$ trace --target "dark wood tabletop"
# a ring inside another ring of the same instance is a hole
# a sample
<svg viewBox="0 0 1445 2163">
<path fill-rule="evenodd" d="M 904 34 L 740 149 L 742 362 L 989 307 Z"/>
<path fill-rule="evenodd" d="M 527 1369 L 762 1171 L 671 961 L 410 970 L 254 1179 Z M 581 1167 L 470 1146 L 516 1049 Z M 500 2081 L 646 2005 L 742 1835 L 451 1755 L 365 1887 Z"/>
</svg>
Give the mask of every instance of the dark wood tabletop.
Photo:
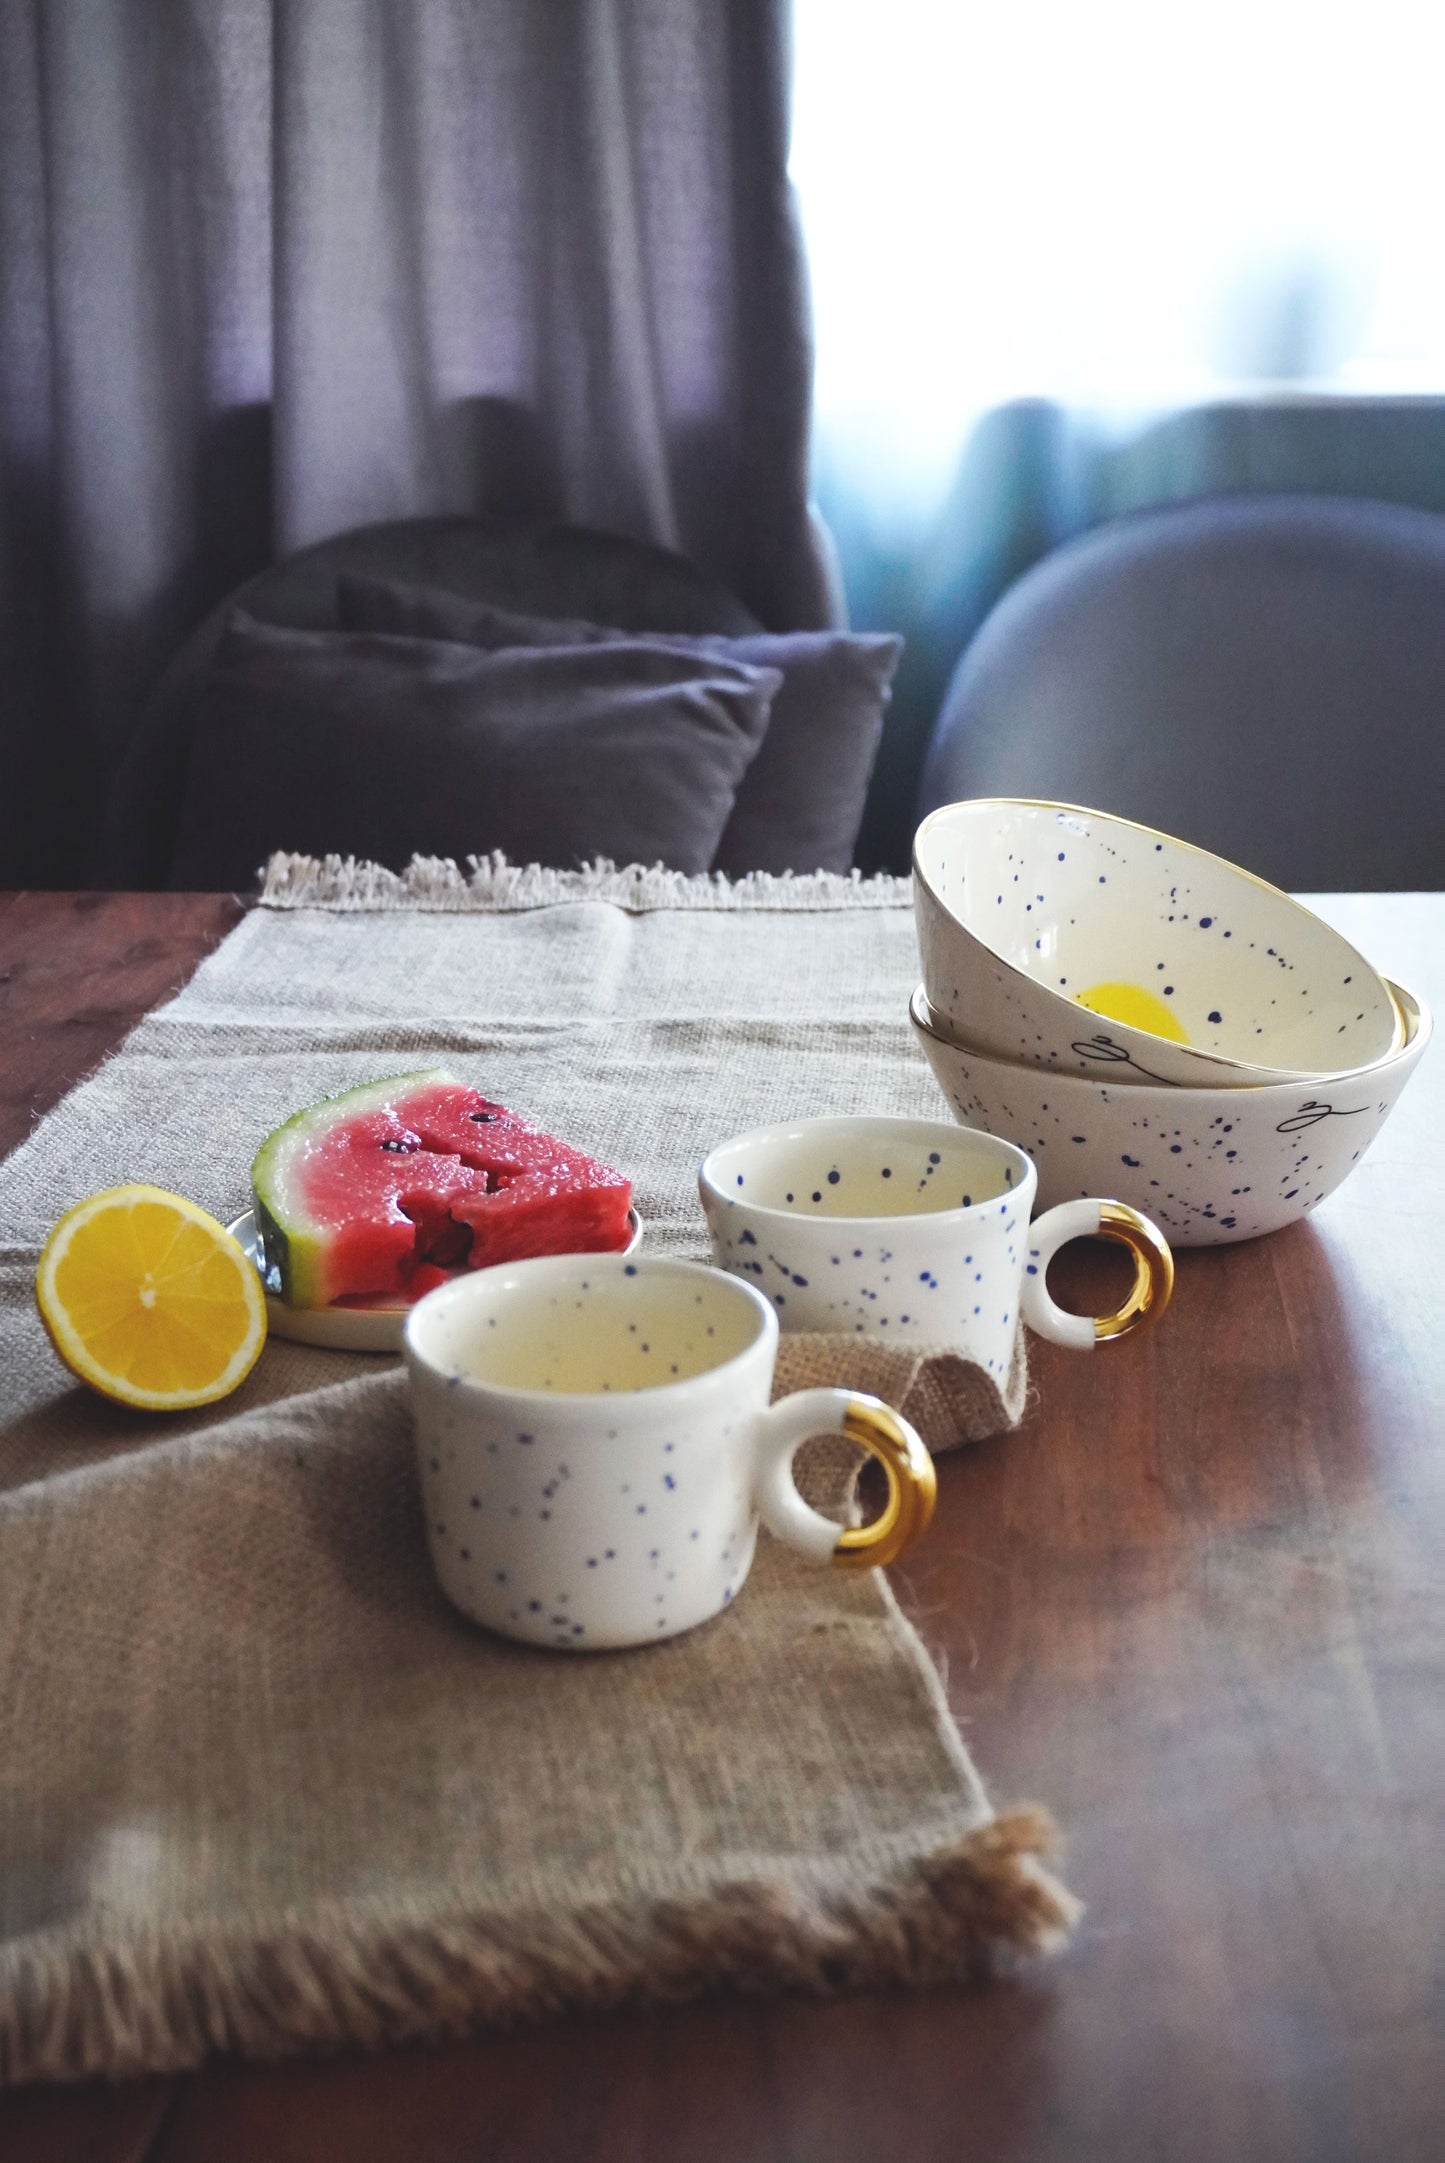
<svg viewBox="0 0 1445 2163">
<path fill-rule="evenodd" d="M 1156 1332 L 1086 1361 L 1035 1343 L 1036 1398 L 1020 1430 L 944 1462 L 936 1526 L 896 1582 L 945 1671 L 951 1703 L 996 1801 L 1045 1800 L 1067 1832 L 1066 1874 L 1089 1911 L 1069 1952 L 986 1986 L 834 2003 L 747 2002 L 567 2023 L 449 2048 L 279 2067 L 219 2066 L 187 2078 L 0 2097 L 3 2163 L 470 2163 L 673 2163 L 929 2163 L 968 2156 L 970 2163 L 1441 2163 L 1445 2140 L 1445 1053 L 1427 1057 L 1368 1159 L 1309 1223 L 1237 1248 L 1181 1253 L 1174 1309 Z M 241 913 L 228 896 L 0 896 L 0 1152 L 186 974 Z M 1381 967 L 1445 1004 L 1445 897 L 1358 896 L 1324 905 Z M 1073 1305 L 1104 1304 L 1116 1257 L 1074 1248 L 1053 1280 Z"/>
</svg>

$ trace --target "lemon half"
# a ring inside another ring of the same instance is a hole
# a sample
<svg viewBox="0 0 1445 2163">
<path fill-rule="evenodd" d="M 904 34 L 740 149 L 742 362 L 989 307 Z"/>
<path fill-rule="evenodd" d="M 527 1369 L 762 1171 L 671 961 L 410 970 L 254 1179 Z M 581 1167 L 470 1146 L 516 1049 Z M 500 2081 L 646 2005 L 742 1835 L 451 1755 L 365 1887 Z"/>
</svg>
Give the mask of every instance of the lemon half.
<svg viewBox="0 0 1445 2163">
<path fill-rule="evenodd" d="M 262 1287 L 253 1265 L 216 1219 L 182 1196 L 149 1185 L 129 1184 L 95 1194 L 73 1207 L 54 1228 L 40 1258 L 35 1286 L 38 1309 L 58 1356 L 79 1379 L 110 1399 L 147 1410 L 183 1409 L 213 1402 L 236 1388 L 253 1367 L 265 1342 L 267 1321 Z"/>
</svg>

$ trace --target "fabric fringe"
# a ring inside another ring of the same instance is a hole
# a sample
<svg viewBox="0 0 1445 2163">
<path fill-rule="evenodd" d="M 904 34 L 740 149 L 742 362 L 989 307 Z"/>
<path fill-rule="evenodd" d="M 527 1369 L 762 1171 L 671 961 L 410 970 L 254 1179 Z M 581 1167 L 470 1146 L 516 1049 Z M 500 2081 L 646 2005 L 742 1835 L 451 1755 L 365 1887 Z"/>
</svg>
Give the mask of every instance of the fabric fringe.
<svg viewBox="0 0 1445 2163">
<path fill-rule="evenodd" d="M 295 1922 L 271 1941 L 168 1938 L 41 1956 L 13 1953 L 0 1980 L 0 2085 L 182 2071 L 218 2052 L 263 2059 L 349 2046 L 375 2049 L 462 2036 L 480 2027 L 636 2004 L 676 2002 L 716 1989 L 751 1993 L 787 1988 L 814 1995 L 891 1986 L 937 1984 L 984 1974 L 1004 1956 L 1057 1951 L 1080 1919 L 1081 1906 L 1046 1865 L 1057 1838 L 1047 1812 L 1027 1805 L 899 1867 L 872 1886 L 808 1882 L 805 1875 L 741 1881 L 701 1897 L 488 1919 L 460 1915 L 421 1922 L 371 1923 L 353 1913 L 308 1926 Z"/>
<path fill-rule="evenodd" d="M 405 911 L 502 913 L 528 911 L 562 903 L 602 901 L 638 914 L 656 910 L 754 910 L 800 912 L 903 907 L 911 903 L 911 881 L 905 877 L 852 873 L 773 874 L 754 872 L 732 880 L 722 873 L 691 875 L 654 865 L 618 866 L 604 858 L 575 871 L 512 864 L 500 853 L 468 858 L 465 873 L 453 859 L 415 856 L 401 874 L 374 863 L 333 854 L 322 858 L 277 851 L 263 869 L 259 905 L 274 909 L 315 908 L 358 912 Z"/>
</svg>

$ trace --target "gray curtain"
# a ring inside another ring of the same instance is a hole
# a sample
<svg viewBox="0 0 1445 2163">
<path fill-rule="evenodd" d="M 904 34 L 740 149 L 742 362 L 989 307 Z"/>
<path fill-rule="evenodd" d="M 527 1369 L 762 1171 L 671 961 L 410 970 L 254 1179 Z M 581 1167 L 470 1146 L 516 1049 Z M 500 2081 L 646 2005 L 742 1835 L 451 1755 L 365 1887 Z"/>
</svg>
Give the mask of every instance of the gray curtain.
<svg viewBox="0 0 1445 2163">
<path fill-rule="evenodd" d="M 801 251 L 787 175 L 788 0 L 0 0 L 0 883 L 85 883 L 109 781 L 146 690 L 190 625 L 232 586 L 274 557 L 360 523 L 435 512 L 569 519 L 676 547 L 724 579 L 770 628 L 825 625 L 837 609 L 806 501 L 811 356 Z"/>
</svg>

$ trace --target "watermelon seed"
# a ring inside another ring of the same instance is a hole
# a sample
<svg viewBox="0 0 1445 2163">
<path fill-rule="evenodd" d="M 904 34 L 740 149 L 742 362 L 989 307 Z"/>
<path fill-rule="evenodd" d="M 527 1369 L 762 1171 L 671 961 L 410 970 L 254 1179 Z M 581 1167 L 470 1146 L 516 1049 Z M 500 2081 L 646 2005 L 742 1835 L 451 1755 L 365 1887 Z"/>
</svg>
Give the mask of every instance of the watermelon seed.
<svg viewBox="0 0 1445 2163">
<path fill-rule="evenodd" d="M 419 1141 L 409 1138 L 404 1140 L 392 1139 L 384 1140 L 380 1146 L 384 1152 L 405 1154 L 414 1153 L 420 1149 L 421 1145 Z"/>
<path fill-rule="evenodd" d="M 474 1111 L 467 1116 L 475 1123 L 490 1123 L 499 1118 L 500 1114 L 494 1111 Z"/>
</svg>

